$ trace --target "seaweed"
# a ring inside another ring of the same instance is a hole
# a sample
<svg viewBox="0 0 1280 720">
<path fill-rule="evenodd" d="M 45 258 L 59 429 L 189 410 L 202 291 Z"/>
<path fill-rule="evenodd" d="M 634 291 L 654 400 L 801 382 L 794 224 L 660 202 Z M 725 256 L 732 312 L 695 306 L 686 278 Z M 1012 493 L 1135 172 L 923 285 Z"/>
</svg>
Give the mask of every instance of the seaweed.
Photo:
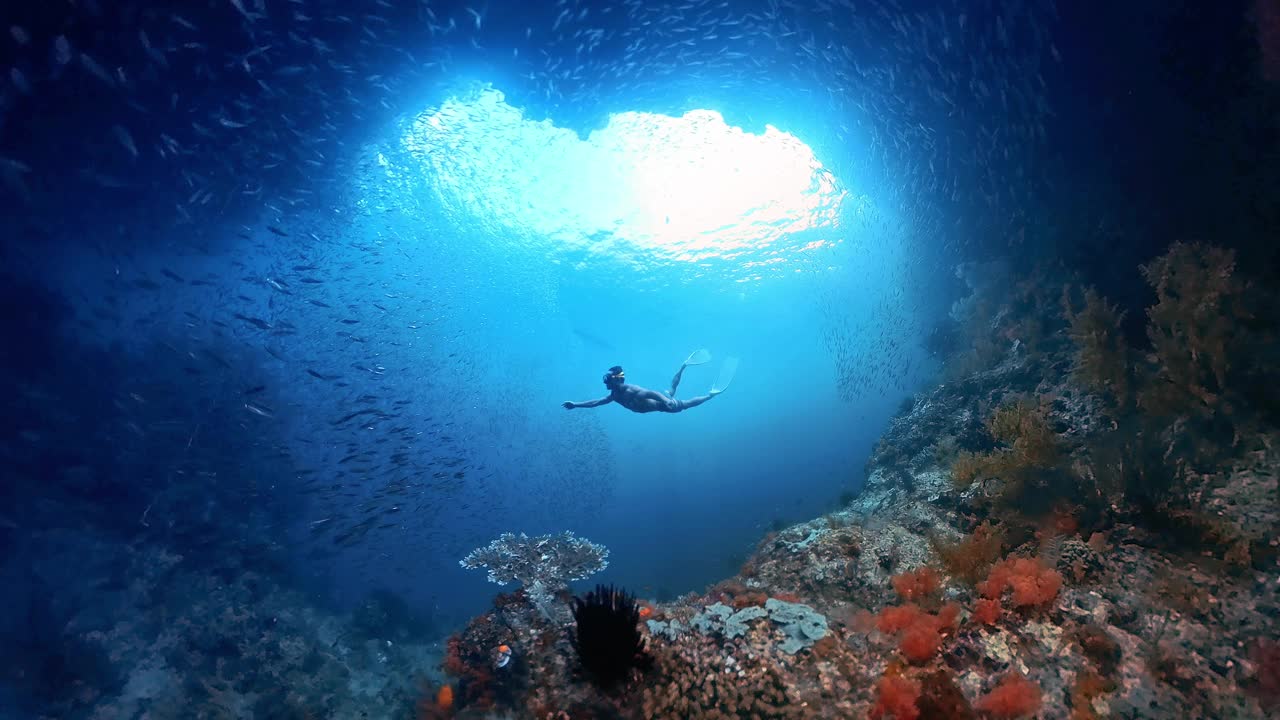
<svg viewBox="0 0 1280 720">
<path fill-rule="evenodd" d="M 1040 472 L 1050 470 L 1058 464 L 1061 454 L 1058 441 L 1048 422 L 1046 401 L 1037 402 L 1027 398 L 1021 398 L 998 408 L 988 420 L 987 430 L 1000 446 L 993 451 L 982 453 L 963 451 L 956 456 L 951 469 L 953 483 L 962 490 L 978 479 L 998 478 L 1006 483 L 1001 498 L 1008 499 L 1018 494 L 1022 487 Z"/>
<path fill-rule="evenodd" d="M 1207 415 L 1229 407 L 1233 362 L 1238 353 L 1237 323 L 1251 317 L 1243 301 L 1245 285 L 1235 273 L 1235 251 L 1203 244 L 1174 243 L 1166 253 L 1141 268 L 1143 276 L 1156 292 L 1157 302 L 1147 310 L 1149 322 L 1146 332 L 1151 344 L 1152 377 L 1139 392 L 1138 403 L 1144 411 L 1158 415 Z"/>
<path fill-rule="evenodd" d="M 973 586 L 986 577 L 987 570 L 1003 555 L 1004 535 L 988 522 L 982 522 L 970 536 L 955 542 L 946 541 L 937 536 L 930 536 L 931 545 L 949 574 Z"/>
<path fill-rule="evenodd" d="M 1067 331 L 1076 348 L 1073 369 L 1073 375 L 1077 382 L 1092 391 L 1105 397 L 1116 406 L 1122 407 L 1128 404 L 1131 389 L 1130 372 L 1130 352 L 1121 328 L 1126 314 L 1110 303 L 1090 287 L 1084 291 L 1084 305 L 1078 312 L 1073 309 L 1070 286 L 1065 286 L 1063 293 L 1063 312 L 1068 324 Z"/>
</svg>

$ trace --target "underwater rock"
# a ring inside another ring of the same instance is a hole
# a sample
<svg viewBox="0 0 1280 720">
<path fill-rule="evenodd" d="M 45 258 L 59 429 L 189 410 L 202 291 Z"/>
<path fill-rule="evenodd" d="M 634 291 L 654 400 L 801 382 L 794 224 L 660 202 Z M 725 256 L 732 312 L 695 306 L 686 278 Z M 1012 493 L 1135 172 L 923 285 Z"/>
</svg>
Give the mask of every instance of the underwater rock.
<svg viewBox="0 0 1280 720">
<path fill-rule="evenodd" d="M 353 641 L 359 634 L 349 618 L 318 611 L 302 595 L 248 572 L 226 585 L 218 575 L 174 566 L 171 557 L 158 548 L 140 548 L 132 561 L 140 567 L 165 568 L 148 579 L 140 573 L 111 603 L 131 609 L 117 615 L 114 623 L 86 635 L 126 674 L 119 684 L 95 699 L 90 717 L 103 720 L 146 715 L 150 717 L 390 717 L 400 714 L 417 697 L 417 681 L 424 676 L 439 678 L 440 645 L 418 637 Z M 146 612 L 162 589 L 152 582 L 163 582 L 166 603 L 163 609 Z"/>
<path fill-rule="evenodd" d="M 896 685 L 918 688 L 917 710 L 944 708 L 950 717 L 974 717 L 978 708 L 1035 711 L 1038 718 L 1100 717 L 1267 718 L 1264 672 L 1241 649 L 1275 634 L 1280 592 L 1275 576 L 1276 485 L 1280 464 L 1270 435 L 1241 435 L 1232 466 L 1160 491 L 1171 501 L 1199 508 L 1193 522 L 1213 549 L 1184 544 L 1187 533 L 1172 535 L 1137 509 L 1139 502 L 1102 476 L 1111 456 L 1100 450 L 1131 417 L 1074 384 L 1069 344 L 1059 336 L 1037 337 L 1034 350 L 1015 341 L 990 366 L 923 392 L 893 420 L 868 463 L 866 484 L 844 511 L 783 528 L 763 539 L 733 579 L 653 608 L 656 617 L 644 625 L 656 664 L 613 699 L 590 694 L 567 675 L 546 676 L 529 689 L 547 708 L 592 708 L 598 716 L 638 718 L 725 716 L 802 718 L 867 717 L 877 708 L 876 689 L 891 671 L 907 678 Z M 1036 462 L 1052 459 L 1052 467 L 1010 464 L 1019 457 L 1006 454 L 1000 472 L 964 487 L 953 480 L 952 463 L 961 450 L 976 454 L 1023 452 L 1018 433 L 1039 433 Z M 897 636 L 879 632 L 865 619 L 884 607 L 928 625 L 938 653 L 923 653 Z M 904 606 L 892 583 L 894 576 L 927 568 L 939 587 Z M 1024 496 L 1010 492 L 1006 470 L 1026 474 Z M 535 662 L 542 668 L 556 668 L 554 645 Z M 998 609 L 981 620 L 972 617 L 980 599 Z M 1151 436 L 1166 444 L 1187 430 L 1176 429 Z M 1123 462 L 1150 462 L 1149 456 L 1120 455 Z M 1054 506 L 1054 492 L 1072 499 Z M 993 566 L 1002 579 L 992 586 Z"/>
</svg>

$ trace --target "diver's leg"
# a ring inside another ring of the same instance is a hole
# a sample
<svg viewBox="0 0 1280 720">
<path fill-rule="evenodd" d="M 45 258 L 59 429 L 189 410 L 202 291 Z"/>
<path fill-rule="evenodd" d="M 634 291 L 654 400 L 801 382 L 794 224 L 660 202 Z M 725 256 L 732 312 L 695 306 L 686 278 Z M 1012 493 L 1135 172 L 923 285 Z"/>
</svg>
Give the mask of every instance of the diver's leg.
<svg viewBox="0 0 1280 720">
<path fill-rule="evenodd" d="M 680 368 L 672 379 L 671 388 L 668 394 L 669 397 L 674 398 L 684 370 L 687 366 L 682 364 Z"/>
<path fill-rule="evenodd" d="M 682 401 L 673 398 L 668 406 L 667 412 L 677 412 L 700 405 L 711 399 L 714 395 L 709 394 Z"/>
</svg>

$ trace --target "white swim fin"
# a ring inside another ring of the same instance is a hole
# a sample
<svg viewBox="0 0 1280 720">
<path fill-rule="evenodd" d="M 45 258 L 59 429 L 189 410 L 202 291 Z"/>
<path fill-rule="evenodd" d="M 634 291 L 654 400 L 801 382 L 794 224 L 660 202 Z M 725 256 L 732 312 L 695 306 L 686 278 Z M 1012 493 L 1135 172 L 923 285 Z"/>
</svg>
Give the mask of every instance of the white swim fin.
<svg viewBox="0 0 1280 720">
<path fill-rule="evenodd" d="M 739 364 L 739 358 L 735 357 L 727 357 L 722 365 L 719 375 L 716 382 L 710 391 L 710 394 L 715 395 L 723 392 L 729 386 L 735 375 Z"/>
<path fill-rule="evenodd" d="M 712 358 L 711 353 L 705 349 L 700 349 L 693 352 L 684 363 L 684 366 L 700 365 L 709 362 Z"/>
</svg>

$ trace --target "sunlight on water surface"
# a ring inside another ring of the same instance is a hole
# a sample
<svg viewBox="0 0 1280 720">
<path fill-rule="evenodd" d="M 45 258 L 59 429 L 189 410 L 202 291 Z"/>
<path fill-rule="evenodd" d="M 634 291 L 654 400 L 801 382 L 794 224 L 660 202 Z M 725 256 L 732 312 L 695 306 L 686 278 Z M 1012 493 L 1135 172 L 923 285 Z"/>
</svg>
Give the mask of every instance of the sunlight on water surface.
<svg viewBox="0 0 1280 720">
<path fill-rule="evenodd" d="M 458 222 L 481 226 L 514 242 L 547 245 L 555 258 L 579 261 L 606 253 L 647 266 L 655 263 L 730 263 L 737 270 L 786 265 L 801 253 L 835 243 L 841 210 L 849 194 L 800 139 L 770 126 L 759 136 L 728 125 L 717 111 L 694 110 L 679 118 L 642 112 L 618 112 L 585 139 L 548 121 L 529 120 L 497 90 L 486 88 L 461 98 L 455 97 L 409 121 L 401 143 L 423 167 L 441 201 Z"/>
</svg>

